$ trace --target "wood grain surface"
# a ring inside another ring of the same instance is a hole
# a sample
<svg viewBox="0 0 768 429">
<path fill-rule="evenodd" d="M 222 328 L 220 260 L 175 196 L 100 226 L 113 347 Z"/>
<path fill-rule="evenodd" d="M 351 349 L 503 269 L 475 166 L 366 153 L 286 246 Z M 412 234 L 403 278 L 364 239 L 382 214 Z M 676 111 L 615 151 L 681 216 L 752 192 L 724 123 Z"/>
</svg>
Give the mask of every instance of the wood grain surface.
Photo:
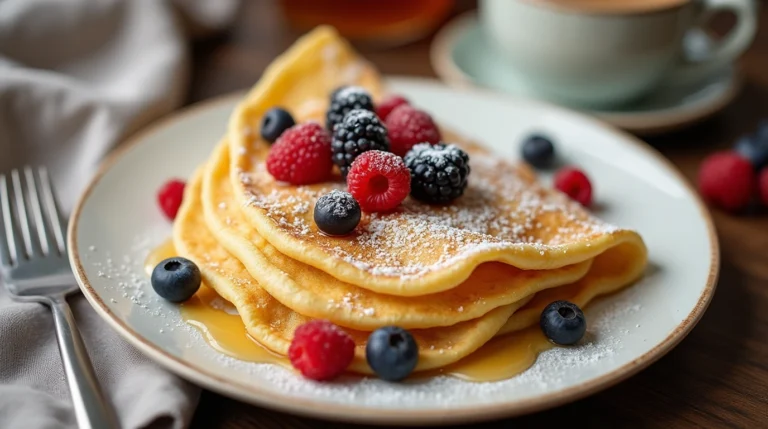
<svg viewBox="0 0 768 429">
<path fill-rule="evenodd" d="M 695 428 L 728 427 L 753 428 L 768 427 L 768 210 L 754 208 L 744 215 L 734 216 L 713 210 L 722 250 L 722 269 L 714 301 L 696 328 L 680 345 L 652 366 L 619 385 L 583 400 L 545 412 L 509 420 L 473 425 L 479 429 L 572 426 Z M 251 86 L 274 57 L 285 50 L 300 34 L 285 24 L 274 1 L 245 0 L 236 21 L 224 35 L 192 45 L 194 66 L 190 84 L 189 103 Z M 707 121 L 686 130 L 645 140 L 674 162 L 689 180 L 695 180 L 699 163 L 708 153 L 730 146 L 737 137 L 754 129 L 762 118 L 768 118 L 768 7 L 761 5 L 760 10 L 761 27 L 755 43 L 739 64 L 747 82 L 737 99 L 723 111 Z M 191 428 L 206 429 L 294 429 L 317 428 L 351 429 L 366 427 L 296 417 L 247 405 L 210 392 L 204 392 Z M 357 48 L 386 74 L 434 76 L 428 57 L 430 42 L 429 38 L 400 47 L 387 49 Z M 473 7 L 475 2 L 458 1 L 456 14 Z"/>
</svg>

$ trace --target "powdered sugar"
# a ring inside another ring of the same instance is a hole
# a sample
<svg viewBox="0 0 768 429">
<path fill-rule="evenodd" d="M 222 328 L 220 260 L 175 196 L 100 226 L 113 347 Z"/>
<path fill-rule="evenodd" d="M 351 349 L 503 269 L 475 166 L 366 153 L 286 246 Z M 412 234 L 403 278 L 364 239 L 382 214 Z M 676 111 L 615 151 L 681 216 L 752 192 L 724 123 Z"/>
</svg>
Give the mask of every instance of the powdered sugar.
<svg viewBox="0 0 768 429">
<path fill-rule="evenodd" d="M 363 119 L 367 120 L 369 122 L 379 123 L 378 118 L 375 113 L 368 110 L 362 109 L 356 109 L 352 110 L 344 116 L 344 122 L 355 123 Z M 361 88 L 355 87 L 347 87 L 339 90 L 339 97 L 346 97 L 351 94 L 355 94 L 362 89 Z M 382 128 L 383 132 L 387 131 L 379 124 L 378 127 Z"/>
<path fill-rule="evenodd" d="M 568 244 L 587 240 L 619 230 L 592 216 L 580 206 L 559 192 L 546 190 L 515 166 L 491 154 L 477 153 L 470 155 L 471 174 L 468 187 L 464 195 L 450 205 L 431 206 L 408 197 L 395 213 L 371 214 L 363 219 L 355 235 L 346 240 L 330 239 L 313 230 L 311 217 L 300 216 L 308 201 L 315 201 L 326 189 L 278 186 L 257 164 L 256 171 L 250 177 L 250 204 L 260 209 L 288 234 L 309 239 L 324 249 L 329 255 L 375 275 L 405 278 L 419 277 L 454 264 L 480 253 L 498 250 L 520 251 L 532 248 L 545 257 L 550 253 L 565 252 Z M 331 183 L 329 187 L 343 188 L 343 183 Z M 435 151 L 435 159 L 444 159 L 436 153 L 442 149 L 426 149 Z"/>
<path fill-rule="evenodd" d="M 357 203 L 349 193 L 335 189 L 320 197 L 317 202 L 317 206 L 321 208 L 325 211 L 331 209 L 334 216 L 341 218 L 346 218 L 350 212 L 355 211 L 357 207 Z"/>
</svg>

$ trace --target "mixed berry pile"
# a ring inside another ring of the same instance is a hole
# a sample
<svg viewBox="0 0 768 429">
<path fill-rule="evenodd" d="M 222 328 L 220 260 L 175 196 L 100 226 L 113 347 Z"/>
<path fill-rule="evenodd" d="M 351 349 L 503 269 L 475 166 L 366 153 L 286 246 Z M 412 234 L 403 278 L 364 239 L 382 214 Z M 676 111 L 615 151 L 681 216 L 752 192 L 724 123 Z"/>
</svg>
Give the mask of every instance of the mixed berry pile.
<svg viewBox="0 0 768 429">
<path fill-rule="evenodd" d="M 305 185 L 322 182 L 331 178 L 335 167 L 347 183 L 346 196 L 334 190 L 333 195 L 322 196 L 315 206 L 314 215 L 315 225 L 325 234 L 337 236 L 352 233 L 360 220 L 362 212 L 372 213 L 393 211 L 409 196 L 428 204 L 447 204 L 461 196 L 466 188 L 470 171 L 468 155 L 458 147 L 443 142 L 440 131 L 429 113 L 412 106 L 403 96 L 392 96 L 375 105 L 371 96 L 365 89 L 355 86 L 344 86 L 331 93 L 324 129 L 317 122 L 296 123 L 290 113 L 278 107 L 271 108 L 262 118 L 261 135 L 266 142 L 273 142 L 266 161 L 267 171 L 277 180 L 296 185 Z"/>
</svg>

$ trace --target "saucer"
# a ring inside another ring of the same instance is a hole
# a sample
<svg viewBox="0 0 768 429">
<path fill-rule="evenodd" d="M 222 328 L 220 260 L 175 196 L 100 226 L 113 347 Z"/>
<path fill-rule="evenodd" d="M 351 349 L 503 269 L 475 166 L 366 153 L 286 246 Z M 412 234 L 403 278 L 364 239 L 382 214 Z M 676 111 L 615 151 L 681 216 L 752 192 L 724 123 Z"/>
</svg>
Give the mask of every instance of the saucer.
<svg viewBox="0 0 768 429">
<path fill-rule="evenodd" d="M 615 126 L 637 134 L 648 135 L 677 130 L 701 121 L 718 112 L 730 103 L 737 94 L 742 81 L 733 65 L 719 71 L 705 81 L 692 85 L 676 83 L 663 83 L 652 93 L 642 99 L 622 107 L 603 110 L 590 110 L 575 108 Z M 479 24 L 476 13 L 470 12 L 447 24 L 436 36 L 431 48 L 431 62 L 438 76 L 449 85 L 459 87 L 482 87 L 527 97 L 536 98 L 509 66 L 492 50 Z"/>
</svg>

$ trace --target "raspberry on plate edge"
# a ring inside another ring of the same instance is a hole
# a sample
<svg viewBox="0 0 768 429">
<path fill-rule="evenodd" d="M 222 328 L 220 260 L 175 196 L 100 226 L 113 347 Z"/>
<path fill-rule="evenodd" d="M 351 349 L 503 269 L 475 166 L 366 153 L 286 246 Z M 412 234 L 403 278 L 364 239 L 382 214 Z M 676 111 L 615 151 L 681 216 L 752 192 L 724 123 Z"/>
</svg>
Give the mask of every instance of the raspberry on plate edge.
<svg viewBox="0 0 768 429">
<path fill-rule="evenodd" d="M 170 220 L 174 220 L 183 201 L 184 190 L 186 185 L 184 181 L 179 179 L 172 179 L 165 183 L 158 191 L 157 196 L 157 200 L 160 207 L 165 216 Z"/>
<path fill-rule="evenodd" d="M 583 171 L 573 166 L 569 166 L 558 170 L 554 177 L 554 187 L 564 193 L 572 199 L 578 202 L 583 206 L 588 207 L 592 201 L 592 194 L 593 190 L 590 180 Z"/>
<path fill-rule="evenodd" d="M 293 339 L 288 351 L 288 356 L 293 366 L 306 378 L 318 381 L 326 381 L 335 378 L 343 373 L 351 363 L 354 357 L 355 344 L 351 336 L 339 327 L 327 320 L 313 320 L 296 328 Z"/>
</svg>

